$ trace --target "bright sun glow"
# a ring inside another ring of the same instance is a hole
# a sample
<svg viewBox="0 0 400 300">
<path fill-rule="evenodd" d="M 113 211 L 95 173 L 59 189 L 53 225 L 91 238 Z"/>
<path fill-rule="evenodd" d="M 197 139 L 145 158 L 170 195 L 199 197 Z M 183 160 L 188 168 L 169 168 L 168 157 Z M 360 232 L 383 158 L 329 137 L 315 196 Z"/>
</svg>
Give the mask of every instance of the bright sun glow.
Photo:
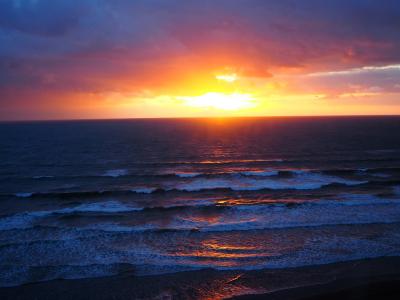
<svg viewBox="0 0 400 300">
<path fill-rule="evenodd" d="M 248 94 L 242 94 L 238 93 L 228 94 L 222 93 L 210 92 L 199 96 L 189 97 L 179 97 L 179 99 L 184 100 L 188 106 L 197 107 L 207 107 L 225 110 L 237 110 L 254 106 L 254 100 L 252 96 Z"/>
<path fill-rule="evenodd" d="M 236 81 L 238 78 L 238 76 L 234 73 L 232 74 L 228 74 L 218 75 L 215 77 L 217 80 L 224 81 L 231 83 Z"/>
</svg>

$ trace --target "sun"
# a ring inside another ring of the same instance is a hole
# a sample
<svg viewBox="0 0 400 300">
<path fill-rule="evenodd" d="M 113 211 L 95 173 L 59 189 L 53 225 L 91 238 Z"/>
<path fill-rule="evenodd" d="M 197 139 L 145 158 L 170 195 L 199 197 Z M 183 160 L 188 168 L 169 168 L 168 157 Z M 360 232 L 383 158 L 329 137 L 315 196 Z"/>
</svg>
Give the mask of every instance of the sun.
<svg viewBox="0 0 400 300">
<path fill-rule="evenodd" d="M 253 107 L 254 105 L 254 101 L 253 97 L 249 94 L 234 93 L 230 94 L 221 93 L 215 92 L 210 92 L 199 96 L 185 97 L 179 97 L 180 100 L 184 100 L 188 106 L 197 107 L 201 107 L 218 109 L 223 110 L 236 110 Z"/>
</svg>

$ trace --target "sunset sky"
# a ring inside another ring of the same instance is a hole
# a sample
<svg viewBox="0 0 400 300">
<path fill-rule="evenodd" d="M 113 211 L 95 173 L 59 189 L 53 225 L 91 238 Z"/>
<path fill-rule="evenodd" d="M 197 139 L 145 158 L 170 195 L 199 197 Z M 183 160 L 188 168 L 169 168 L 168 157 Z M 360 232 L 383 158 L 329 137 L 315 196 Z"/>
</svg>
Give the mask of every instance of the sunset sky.
<svg viewBox="0 0 400 300">
<path fill-rule="evenodd" d="M 52 119 L 239 116 L 304 115 L 357 115 L 400 114 L 400 1 L 383 0 L 301 0 L 145 0 L 141 1 L 103 0 L 0 0 L 0 120 Z"/>
</svg>

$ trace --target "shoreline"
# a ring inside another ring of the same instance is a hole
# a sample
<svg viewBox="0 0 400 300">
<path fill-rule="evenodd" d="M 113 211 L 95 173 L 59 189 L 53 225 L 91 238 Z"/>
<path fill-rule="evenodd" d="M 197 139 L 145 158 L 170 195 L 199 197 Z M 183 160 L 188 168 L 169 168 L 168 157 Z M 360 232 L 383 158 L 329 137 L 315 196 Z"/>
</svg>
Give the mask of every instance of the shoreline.
<svg viewBox="0 0 400 300">
<path fill-rule="evenodd" d="M 300 287 L 287 289 L 269 293 L 244 295 L 231 297 L 229 300 L 270 300 L 274 299 L 299 300 L 320 300 L 355 299 L 379 300 L 384 296 L 386 300 L 393 300 L 397 299 L 400 292 L 400 276 L 395 277 L 381 278 L 376 278 L 376 281 L 370 279 L 365 281 L 357 280 L 353 282 L 347 282 L 343 280 L 340 280 L 325 284 Z"/>
<path fill-rule="evenodd" d="M 210 269 L 149 276 L 136 276 L 132 274 L 127 274 L 110 277 L 58 280 L 34 283 L 18 286 L 0 288 L 0 299 L 150 299 L 226 299 L 239 300 L 262 299 L 281 299 L 286 300 L 308 299 L 312 300 L 341 298 L 346 299 L 380 299 L 372 296 L 385 290 L 395 292 L 400 291 L 400 257 L 382 257 L 377 258 L 285 269 L 266 269 L 250 271 L 219 271 Z M 370 291 L 371 298 L 365 298 L 366 291 Z"/>
</svg>

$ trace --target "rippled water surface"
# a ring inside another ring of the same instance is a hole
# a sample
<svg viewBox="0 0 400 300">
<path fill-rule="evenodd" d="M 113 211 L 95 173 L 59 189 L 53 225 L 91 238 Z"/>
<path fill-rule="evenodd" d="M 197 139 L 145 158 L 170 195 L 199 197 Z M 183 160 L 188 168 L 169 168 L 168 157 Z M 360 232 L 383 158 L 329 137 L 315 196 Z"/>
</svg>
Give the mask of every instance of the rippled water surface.
<svg viewBox="0 0 400 300">
<path fill-rule="evenodd" d="M 338 118 L 292 118 L 90 121 L 15 123 L 0 123 L 1 144 L 0 154 L 0 286 L 8 286 L 58 278 L 80 278 L 119 274 L 128 270 L 138 275 L 165 273 L 203 268 L 238 269 L 282 268 L 389 255 L 400 255 L 400 117 L 343 117 Z"/>
</svg>

